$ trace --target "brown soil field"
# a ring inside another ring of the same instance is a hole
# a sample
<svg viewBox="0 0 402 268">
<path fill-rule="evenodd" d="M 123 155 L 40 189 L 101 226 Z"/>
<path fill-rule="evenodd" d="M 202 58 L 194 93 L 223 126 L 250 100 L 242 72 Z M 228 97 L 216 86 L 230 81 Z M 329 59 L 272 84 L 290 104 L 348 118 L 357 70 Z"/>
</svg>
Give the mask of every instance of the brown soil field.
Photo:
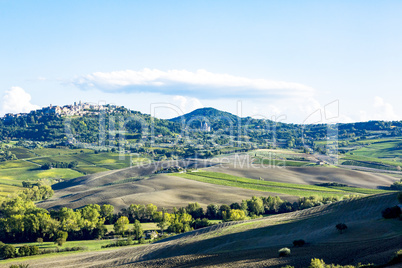
<svg viewBox="0 0 402 268">
<path fill-rule="evenodd" d="M 336 167 L 321 167 L 317 166 L 307 167 L 284 167 L 280 166 L 256 164 L 247 156 L 242 156 L 238 157 L 234 156 L 230 158 L 215 159 L 216 165 L 212 165 L 206 169 L 212 171 L 225 173 L 233 175 L 256 179 L 261 178 L 268 181 L 284 182 L 302 184 L 311 184 L 309 185 L 320 183 L 335 182 L 357 187 L 368 188 L 374 188 L 388 187 L 398 179 L 387 174 L 358 171 Z"/>
<path fill-rule="evenodd" d="M 131 204 L 146 204 L 151 203 L 159 207 L 169 208 L 187 206 L 188 203 L 197 202 L 204 207 L 212 203 L 217 204 L 229 204 L 251 198 L 254 195 L 260 196 L 277 195 L 284 199 L 294 202 L 297 198 L 293 196 L 229 187 L 199 182 L 177 177 L 160 174 L 151 175 L 156 170 L 162 165 L 170 166 L 168 162 L 163 163 L 158 163 L 148 166 L 140 166 L 113 171 L 109 171 L 86 176 L 60 183 L 52 186 L 55 190 L 55 194 L 51 199 L 37 203 L 38 207 L 57 209 L 61 207 L 79 208 L 91 203 L 104 204 L 111 204 L 115 207 L 116 211 L 127 207 Z M 205 167 L 214 164 L 207 161 L 191 161 L 187 163 L 182 162 L 181 165 L 187 165 L 191 167 Z M 137 178 L 140 180 L 124 183 L 115 183 L 128 178 Z"/>
<path fill-rule="evenodd" d="M 280 267 L 288 264 L 297 267 L 308 267 L 311 258 L 321 258 L 327 263 L 347 264 L 368 263 L 382 264 L 387 262 L 395 251 L 402 248 L 402 224 L 398 219 L 383 220 L 380 213 L 384 208 L 396 205 L 396 194 L 384 194 L 375 196 L 369 196 L 359 199 L 347 200 L 300 211 L 272 216 L 243 222 L 234 222 L 224 223 L 186 233 L 148 245 L 113 249 L 95 252 L 86 252 L 69 255 L 52 256 L 15 263 L 29 263 L 31 267 Z M 292 252 L 291 256 L 279 259 L 277 250 L 285 246 L 290 248 Z M 308 243 L 303 248 L 293 248 L 292 241 L 296 239 L 303 239 Z M 334 225 L 340 222 L 347 224 L 348 228 L 342 235 L 338 233 Z M 8 267 L 10 263 L 4 264 L 0 263 L 0 267 Z"/>
<path fill-rule="evenodd" d="M 38 203 L 38 207 L 57 209 L 61 207 L 79 208 L 91 203 L 104 204 L 112 204 L 117 211 L 132 204 L 146 204 L 151 203 L 159 207 L 169 208 L 185 206 L 189 203 L 196 202 L 205 207 L 209 204 L 229 204 L 250 198 L 254 195 L 259 196 L 275 195 L 292 202 L 299 198 L 294 196 L 210 184 L 162 174 L 152 174 L 163 166 L 178 165 L 185 167 L 193 167 L 204 168 L 208 170 L 257 179 L 261 177 L 265 180 L 306 184 L 313 184 L 327 182 L 336 182 L 358 187 L 375 188 L 389 186 L 397 179 L 388 175 L 348 170 L 339 168 L 319 167 L 290 167 L 282 168 L 251 164 L 247 156 L 241 155 L 242 166 L 237 163 L 237 156 L 226 157 L 223 164 L 222 159 L 210 161 L 204 160 L 194 160 L 174 162 L 158 162 L 144 166 L 139 166 L 89 175 L 63 182 L 52 186 L 55 191 L 55 195 L 51 199 Z M 122 180 L 135 178 L 136 181 L 125 182 Z"/>
</svg>

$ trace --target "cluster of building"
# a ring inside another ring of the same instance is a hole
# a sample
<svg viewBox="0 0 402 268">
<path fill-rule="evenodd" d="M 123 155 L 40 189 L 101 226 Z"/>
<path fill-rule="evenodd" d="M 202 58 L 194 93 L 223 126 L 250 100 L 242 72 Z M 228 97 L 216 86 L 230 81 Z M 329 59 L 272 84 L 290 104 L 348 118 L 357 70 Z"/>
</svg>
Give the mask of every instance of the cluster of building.
<svg viewBox="0 0 402 268">
<path fill-rule="evenodd" d="M 80 100 L 77 104 L 75 101 L 73 105 L 55 106 L 51 105 L 47 107 L 44 107 L 35 111 L 31 111 L 30 113 L 21 113 L 15 114 L 9 113 L 4 116 L 5 120 L 20 117 L 25 117 L 33 115 L 36 113 L 41 113 L 45 115 L 73 116 L 82 116 L 86 114 L 97 114 L 101 111 L 105 111 L 110 112 L 114 111 L 118 106 L 114 105 L 104 105 L 100 104 L 82 103 Z"/>
<path fill-rule="evenodd" d="M 204 132 L 209 132 L 211 131 L 211 127 L 209 126 L 207 122 L 203 122 L 205 123 L 201 123 L 201 127 L 200 130 Z"/>
</svg>

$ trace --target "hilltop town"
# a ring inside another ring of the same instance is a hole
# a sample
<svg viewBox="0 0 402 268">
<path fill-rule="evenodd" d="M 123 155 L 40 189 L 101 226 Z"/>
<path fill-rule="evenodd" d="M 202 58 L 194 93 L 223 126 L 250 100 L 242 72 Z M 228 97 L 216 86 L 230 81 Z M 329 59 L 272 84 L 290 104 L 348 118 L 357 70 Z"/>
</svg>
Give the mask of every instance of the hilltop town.
<svg viewBox="0 0 402 268">
<path fill-rule="evenodd" d="M 119 108 L 120 106 L 109 104 L 99 104 L 89 103 L 80 101 L 77 103 L 75 101 L 73 105 L 57 106 L 53 106 L 51 103 L 48 107 L 44 107 L 40 109 L 32 111 L 28 113 L 19 113 L 15 114 L 9 113 L 5 114 L 4 118 L 6 121 L 12 119 L 12 118 L 25 117 L 35 114 L 40 113 L 44 115 L 68 116 L 82 116 L 88 114 L 98 114 L 101 112 L 110 113 L 116 110 L 116 108 Z"/>
</svg>

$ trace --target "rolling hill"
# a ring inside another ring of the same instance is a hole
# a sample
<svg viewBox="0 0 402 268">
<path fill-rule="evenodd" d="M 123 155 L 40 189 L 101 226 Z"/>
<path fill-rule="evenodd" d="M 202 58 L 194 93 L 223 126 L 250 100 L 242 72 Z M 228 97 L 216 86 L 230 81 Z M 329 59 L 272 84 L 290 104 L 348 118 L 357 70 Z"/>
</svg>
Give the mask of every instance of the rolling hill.
<svg viewBox="0 0 402 268">
<path fill-rule="evenodd" d="M 279 267 L 289 264 L 298 267 L 307 267 L 312 258 L 322 258 L 327 263 L 347 264 L 368 263 L 382 264 L 387 262 L 395 251 L 402 247 L 402 226 L 398 220 L 383 220 L 380 213 L 384 208 L 396 205 L 396 193 L 371 196 L 358 199 L 348 200 L 304 210 L 242 222 L 230 222 L 212 226 L 172 237 L 153 244 L 119 249 L 80 253 L 76 254 L 28 260 L 30 267 L 169 267 L 219 267 L 223 266 L 232 267 Z M 286 258 L 278 258 L 277 250 L 285 246 L 291 247 L 294 239 L 303 239 L 309 244 L 300 248 L 291 248 L 293 254 Z M 338 233 L 334 226 L 340 222 L 347 223 L 348 229 L 343 235 Z M 6 267 L 4 263 L 0 267 Z"/>
</svg>

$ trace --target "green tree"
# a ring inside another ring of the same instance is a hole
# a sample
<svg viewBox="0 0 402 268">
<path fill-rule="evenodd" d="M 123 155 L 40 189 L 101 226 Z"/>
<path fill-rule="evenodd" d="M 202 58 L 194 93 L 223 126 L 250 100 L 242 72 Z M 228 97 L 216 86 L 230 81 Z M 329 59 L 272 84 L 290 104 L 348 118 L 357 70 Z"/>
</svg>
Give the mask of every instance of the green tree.
<svg viewBox="0 0 402 268">
<path fill-rule="evenodd" d="M 239 209 L 231 209 L 229 213 L 228 221 L 236 221 L 245 220 L 247 217 L 244 211 Z"/>
<path fill-rule="evenodd" d="M 207 208 L 206 215 L 208 219 L 217 219 L 219 216 L 219 209 L 218 205 L 212 204 L 208 205 Z"/>
<path fill-rule="evenodd" d="M 253 196 L 252 199 L 247 201 L 248 208 L 250 213 L 255 215 L 259 215 L 264 213 L 264 205 L 262 199 L 255 196 Z"/>
<path fill-rule="evenodd" d="M 116 234 L 120 234 L 124 235 L 124 233 L 127 229 L 129 222 L 128 218 L 126 216 L 122 216 L 115 222 L 114 226 L 114 230 Z"/>
<path fill-rule="evenodd" d="M 154 219 L 157 223 L 157 225 L 160 229 L 163 235 L 164 230 L 169 226 L 169 223 L 171 219 L 171 215 L 168 213 L 167 213 L 165 209 L 162 209 L 162 211 L 156 212 L 153 217 Z"/>
<path fill-rule="evenodd" d="M 133 227 L 133 235 L 136 240 L 140 240 L 142 238 L 143 234 L 143 230 L 141 224 L 138 220 L 135 220 Z"/>
<path fill-rule="evenodd" d="M 68 233 L 64 231 L 59 231 L 56 233 L 55 240 L 55 244 L 59 245 L 57 246 L 62 246 L 66 241 L 68 237 Z"/>
<path fill-rule="evenodd" d="M 104 218 L 105 218 L 106 222 L 111 223 L 112 217 L 113 219 L 114 207 L 112 205 L 108 204 L 105 204 L 101 206 L 100 211 L 100 216 Z"/>
</svg>

